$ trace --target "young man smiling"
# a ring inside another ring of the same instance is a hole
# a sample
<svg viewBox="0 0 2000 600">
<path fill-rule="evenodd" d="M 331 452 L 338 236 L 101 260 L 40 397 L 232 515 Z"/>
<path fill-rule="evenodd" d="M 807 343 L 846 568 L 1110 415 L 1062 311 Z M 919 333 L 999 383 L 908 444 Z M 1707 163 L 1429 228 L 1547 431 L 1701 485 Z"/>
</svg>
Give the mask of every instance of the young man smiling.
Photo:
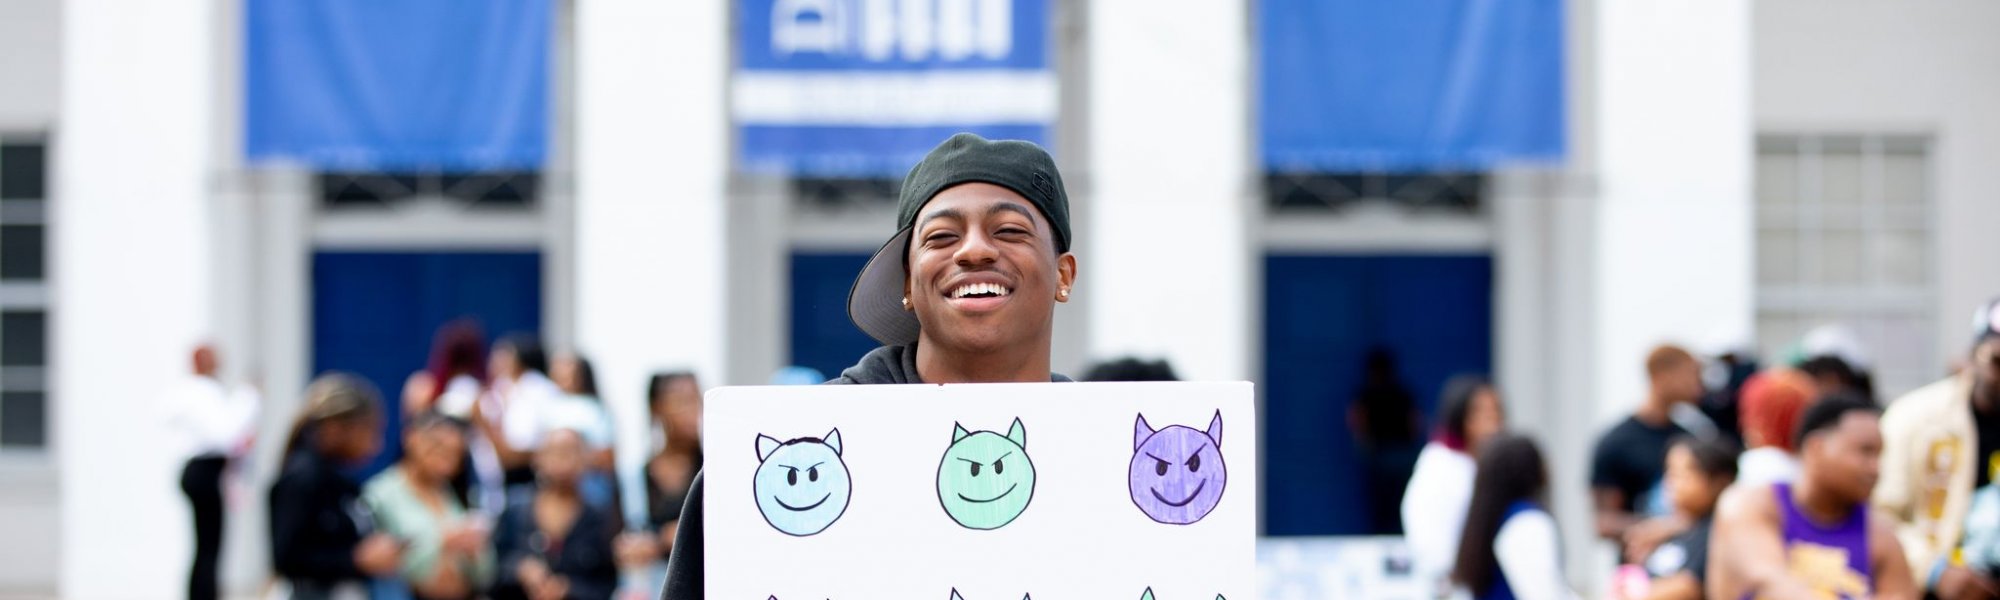
<svg viewBox="0 0 2000 600">
<path fill-rule="evenodd" d="M 905 178 L 898 202 L 898 230 L 865 265 L 849 295 L 848 313 L 858 327 L 883 344 L 828 384 L 996 383 L 1070 381 L 1050 368 L 1055 303 L 1067 302 L 1077 274 L 1066 193 L 1051 156 L 1030 142 L 989 140 L 962 132 L 933 149 Z M 688 495 L 662 595 L 665 600 L 690 600 L 703 598 L 702 479 L 698 474 Z"/>
</svg>

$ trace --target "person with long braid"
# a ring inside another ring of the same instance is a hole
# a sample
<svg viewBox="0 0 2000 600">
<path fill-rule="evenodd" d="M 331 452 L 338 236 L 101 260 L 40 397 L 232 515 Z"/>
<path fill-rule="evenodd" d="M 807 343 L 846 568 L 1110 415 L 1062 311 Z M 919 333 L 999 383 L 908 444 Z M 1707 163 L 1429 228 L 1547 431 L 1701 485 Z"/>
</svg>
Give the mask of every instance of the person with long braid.
<svg viewBox="0 0 2000 600">
<path fill-rule="evenodd" d="M 360 486 L 342 472 L 347 468 L 364 463 L 380 451 L 383 414 L 380 396 L 370 384 L 350 374 L 332 373 L 316 378 L 307 389 L 307 400 L 285 441 L 283 470 L 269 491 L 270 540 L 276 572 L 290 582 L 294 599 L 332 598 L 343 589 L 358 590 L 366 579 L 394 574 L 401 565 L 406 543 L 377 530 L 372 516 L 360 508 Z"/>
<path fill-rule="evenodd" d="M 1546 500 L 1549 480 L 1547 466 L 1537 445 L 1527 437 L 1505 433 L 1486 443 L 1479 451 L 1478 468 L 1452 579 L 1476 600 L 1573 600 L 1577 598 L 1562 575 L 1558 532 Z"/>
</svg>

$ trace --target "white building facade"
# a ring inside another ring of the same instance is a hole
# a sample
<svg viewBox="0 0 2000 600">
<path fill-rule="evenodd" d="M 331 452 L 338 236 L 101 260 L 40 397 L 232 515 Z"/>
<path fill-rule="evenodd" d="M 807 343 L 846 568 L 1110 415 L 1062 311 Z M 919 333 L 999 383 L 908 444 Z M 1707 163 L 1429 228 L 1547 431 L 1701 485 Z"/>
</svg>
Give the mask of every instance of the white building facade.
<svg viewBox="0 0 2000 600">
<path fill-rule="evenodd" d="M 1653 344 L 1747 340 L 1773 360 L 1807 327 L 1849 322 L 1871 347 L 1885 395 L 1942 375 L 1970 339 L 1965 313 L 2000 292 L 1999 203 L 1981 191 L 1999 182 L 2000 120 L 2000 40 L 1981 27 L 2000 20 L 2000 4 L 1967 0 L 1912 5 L 1874 1 L 1566 2 L 1567 157 L 1558 165 L 1485 172 L 1471 209 L 1442 211 L 1364 200 L 1330 210 L 1291 212 L 1274 203 L 1256 153 L 1257 64 L 1251 1 L 1050 2 L 1058 91 L 1053 143 L 1075 208 L 1080 275 L 1073 302 L 1058 311 L 1057 369 L 1077 374 L 1093 360 L 1130 354 L 1168 359 L 1186 379 L 1271 381 L 1273 257 L 1468 256 L 1490 259 L 1490 357 L 1516 427 L 1538 436 L 1555 463 L 1555 503 L 1570 548 L 1592 545 L 1585 478 L 1594 437 L 1644 397 L 1643 356 Z M 217 342 L 230 380 L 258 382 L 267 397 L 258 439 L 280 440 L 303 385 L 327 356 L 325 286 L 335 272 L 378 273 L 372 255 L 504 255 L 531 262 L 536 301 L 518 308 L 552 345 L 588 353 L 633 457 L 644 439 L 640 383 L 656 369 L 692 368 L 708 386 L 756 384 L 802 355 L 801 267 L 871 251 L 892 232 L 889 205 L 813 201 L 870 196 L 828 181 L 817 187 L 735 172 L 731 157 L 731 8 L 728 2 L 556 3 L 548 162 L 538 174 L 455 196 L 451 185 L 419 181 L 392 195 L 366 176 L 341 179 L 300 167 L 245 164 L 241 147 L 241 3 L 229 0 L 168 8 L 131 0 L 20 0 L 0 6 L 0 134 L 0 162 L 45 157 L 43 189 L 0 199 L 0 253 L 26 252 L 3 236 L 38 236 L 39 276 L 0 276 L 0 334 L 10 346 L 1 367 L 0 467 L 0 595 L 127 598 L 178 596 L 191 548 L 187 510 L 177 488 L 153 406 L 196 342 Z M 277 458 L 267 442 L 243 474 L 223 549 L 227 589 L 252 594 L 269 580 L 262 498 Z M 1606 555 L 1571 551 L 1571 576 L 1582 586 L 1609 572 Z M 533 188 L 524 201 L 493 191 L 512 184 Z M 0 163 L 0 191 L 14 178 L 27 176 Z M 350 202 L 342 185 L 375 195 Z"/>
</svg>

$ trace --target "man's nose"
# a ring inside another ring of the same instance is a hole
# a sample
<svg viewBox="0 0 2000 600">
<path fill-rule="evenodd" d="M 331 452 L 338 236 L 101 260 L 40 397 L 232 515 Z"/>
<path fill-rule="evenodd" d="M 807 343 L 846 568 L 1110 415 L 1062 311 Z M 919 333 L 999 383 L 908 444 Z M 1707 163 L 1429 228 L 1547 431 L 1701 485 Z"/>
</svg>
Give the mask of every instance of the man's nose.
<svg viewBox="0 0 2000 600">
<path fill-rule="evenodd" d="M 994 262 L 997 258 L 997 249 L 991 237 L 981 232 L 971 232 L 966 235 L 954 257 L 956 263 L 960 265 L 988 264 Z"/>
</svg>

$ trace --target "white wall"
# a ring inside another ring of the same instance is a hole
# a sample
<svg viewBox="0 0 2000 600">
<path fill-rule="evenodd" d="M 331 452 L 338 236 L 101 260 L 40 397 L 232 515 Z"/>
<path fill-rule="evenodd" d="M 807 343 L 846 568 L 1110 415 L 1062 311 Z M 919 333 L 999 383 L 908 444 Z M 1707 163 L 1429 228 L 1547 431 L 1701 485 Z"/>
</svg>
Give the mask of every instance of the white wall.
<svg viewBox="0 0 2000 600">
<path fill-rule="evenodd" d="M 1595 8 L 1596 162 L 1599 190 L 1596 247 L 1596 395 L 1600 424 L 1628 414 L 1646 394 L 1643 360 L 1650 347 L 1661 342 L 1693 344 L 1718 331 L 1749 332 L 1753 308 L 1751 226 L 1750 12 L 1747 0 L 1599 2 Z"/>
<path fill-rule="evenodd" d="M 212 80 L 210 48 L 214 25 L 208 3 L 160 3 L 141 0 L 80 0 L 63 4 L 61 111 L 65 124 L 56 142 L 53 215 L 53 356 L 54 440 L 62 475 L 60 591 L 67 598 L 161 598 L 181 595 L 191 536 L 185 506 L 177 492 L 178 463 L 167 453 L 157 406 L 162 383 L 184 373 L 188 349 L 209 330 L 211 292 L 208 247 Z"/>
<path fill-rule="evenodd" d="M 1494 222 L 1494 376 L 1502 394 L 1510 429 L 1535 438 L 1551 468 L 1550 497 L 1563 535 L 1567 572 L 1587 598 L 1602 570 L 1592 548 L 1596 546 L 1587 482 L 1590 453 L 1601 430 L 1591 399 L 1596 381 L 1591 369 L 1572 366 L 1591 364 L 1596 323 L 1590 318 L 1594 292 L 1591 253 L 1595 242 L 1594 199 L 1585 193 L 1575 162 L 1556 172 L 1498 172 L 1488 206 Z M 1582 121 L 1572 108 L 1573 122 Z"/>
<path fill-rule="evenodd" d="M 1938 353 L 1947 360 L 1963 357 L 1971 338 L 1970 312 L 1981 302 L 2000 295 L 2000 236 L 1993 233 L 2000 220 L 2000 168 L 2000 83 L 2000 38 L 1991 28 L 2000 21 L 2000 4 L 1984 0 L 1941 0 L 1913 3 L 1844 0 L 1761 0 L 1755 4 L 1755 121 L 1760 132 L 1911 133 L 1934 135 L 1933 200 L 1938 208 L 1939 295 L 1934 305 L 1938 319 Z"/>
<path fill-rule="evenodd" d="M 0 596 L 50 594 L 55 591 L 59 549 L 64 545 L 59 518 L 57 471 L 51 466 L 36 465 L 24 468 L 0 468 L 0 525 L 9 543 L 0 548 Z"/>
<path fill-rule="evenodd" d="M 692 367 L 707 386 L 716 386 L 726 372 L 725 183 L 729 142 L 723 100 L 727 59 L 727 2 L 581 2 L 576 4 L 576 274 L 575 315 L 577 348 L 593 357 L 602 389 L 623 436 L 622 455 L 635 470 L 647 421 L 640 383 L 654 369 Z"/>
<path fill-rule="evenodd" d="M 8 91 L 0 96 L 0 131 L 48 128 L 57 113 L 59 60 L 60 4 L 57 0 L 10 0 L 0 3 L 0 56 L 8 57 L 0 66 L 0 90 Z"/>
<path fill-rule="evenodd" d="M 1597 284 L 1599 120 L 1597 0 L 1565 0 L 1567 158 L 1559 171 L 1543 173 L 1504 173 L 1496 182 L 1495 218 L 1497 233 L 1498 280 L 1496 367 L 1509 409 L 1509 424 L 1540 441 L 1552 472 L 1551 497 L 1562 530 L 1568 577 L 1584 597 L 1599 597 L 1612 550 L 1596 541 L 1588 482 L 1589 456 L 1602 430 L 1597 409 Z"/>
<path fill-rule="evenodd" d="M 244 317 L 218 312 L 215 334 L 222 345 L 225 381 L 236 384 L 246 378 L 260 387 L 264 397 L 256 432 L 259 441 L 248 463 L 241 463 L 235 493 L 242 495 L 225 522 L 221 576 L 223 588 L 231 593 L 254 593 L 273 578 L 265 496 L 282 465 L 282 443 L 303 401 L 303 392 L 310 376 L 310 276 L 312 195 L 307 173 L 292 169 L 267 169 L 245 173 L 239 182 L 247 189 L 218 192 L 217 227 L 242 227 L 246 230 L 213 235 L 214 255 L 226 254 L 230 242 L 252 249 L 244 259 L 219 261 L 212 277 L 218 311 L 242 307 Z"/>
<path fill-rule="evenodd" d="M 1571 577 L 1589 590 L 1600 584 L 1614 562 L 1609 546 L 1594 539 L 1587 496 L 1581 493 L 1595 439 L 1613 422 L 1628 416 L 1647 393 L 1644 359 L 1651 347 L 1664 341 L 1688 346 L 1723 332 L 1749 332 L 1753 313 L 1751 190 L 1750 6 L 1747 0 L 1645 1 L 1595 1 L 1583 12 L 1589 45 L 1571 51 L 1588 53 L 1587 72 L 1572 76 L 1590 84 L 1587 89 L 1572 88 L 1572 96 L 1587 102 L 1589 136 L 1575 161 L 1595 186 L 1595 201 L 1585 192 L 1588 244 L 1571 248 L 1589 248 L 1588 299 L 1559 298 L 1557 302 L 1583 308 L 1587 353 L 1553 365 L 1567 426 L 1583 429 L 1558 436 L 1556 464 L 1568 502 L 1563 514 Z"/>
<path fill-rule="evenodd" d="M 58 478 L 52 454 L 41 452 L 10 453 L 0 456 L 0 532 L 15 543 L 0 545 L 0 594 L 53 592 L 56 584 L 57 551 L 60 544 Z M 57 126 L 58 78 L 60 67 L 60 3 L 56 0 L 18 0 L 0 3 L 0 57 L 6 57 L 0 64 L 0 92 L 0 135 L 45 134 Z M 48 402 L 57 403 L 62 399 L 51 394 Z"/>
<path fill-rule="evenodd" d="M 1088 239 L 1089 255 L 1079 255 L 1078 281 L 1072 295 L 1089 297 L 1089 344 L 1094 357 L 1134 354 L 1166 357 L 1184 379 L 1239 380 L 1251 378 L 1250 348 L 1256 328 L 1251 319 L 1252 275 L 1259 268 L 1248 242 L 1251 222 L 1249 119 L 1248 7 L 1243 0 L 1090 2 L 1088 49 L 1089 220 L 1080 224 L 1076 236 Z"/>
</svg>

